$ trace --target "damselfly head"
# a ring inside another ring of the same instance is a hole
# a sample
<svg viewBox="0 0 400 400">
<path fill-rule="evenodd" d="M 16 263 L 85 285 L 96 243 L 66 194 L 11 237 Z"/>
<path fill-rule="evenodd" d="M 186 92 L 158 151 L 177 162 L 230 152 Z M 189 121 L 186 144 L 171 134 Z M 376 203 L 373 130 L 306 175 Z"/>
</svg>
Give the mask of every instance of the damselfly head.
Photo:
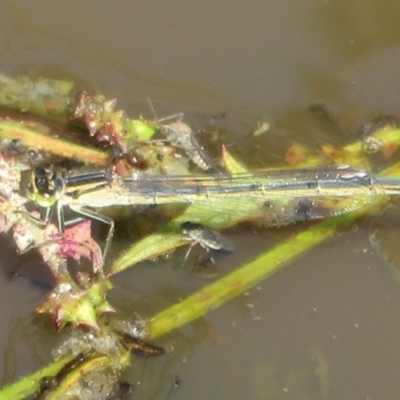
<svg viewBox="0 0 400 400">
<path fill-rule="evenodd" d="M 63 191 L 65 186 L 64 181 L 61 177 L 57 176 L 55 172 L 50 168 L 37 167 L 32 172 L 31 179 L 31 183 L 28 189 L 28 197 L 39 205 L 43 207 L 50 207 L 58 200 L 61 195 Z"/>
</svg>

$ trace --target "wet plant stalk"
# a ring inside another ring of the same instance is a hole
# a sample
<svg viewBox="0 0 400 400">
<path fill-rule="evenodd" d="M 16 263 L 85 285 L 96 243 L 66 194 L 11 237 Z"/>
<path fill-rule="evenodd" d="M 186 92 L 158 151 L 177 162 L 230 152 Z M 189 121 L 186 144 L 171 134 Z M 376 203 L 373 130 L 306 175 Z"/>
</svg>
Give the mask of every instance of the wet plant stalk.
<svg viewBox="0 0 400 400">
<path fill-rule="evenodd" d="M 17 400 L 22 399 L 26 397 L 33 392 L 38 388 L 42 379 L 51 376 L 55 376 L 64 366 L 66 364 L 71 361 L 75 357 L 71 355 L 54 362 L 37 372 L 31 375 L 26 377 L 15 383 L 5 387 L 0 392 L 0 400 Z"/>
<path fill-rule="evenodd" d="M 40 150 L 46 153 L 50 153 L 63 158 L 67 158 L 86 163 L 90 163 L 96 166 L 105 166 L 109 160 L 109 154 L 103 151 L 85 146 L 54 136 L 54 133 L 44 127 L 39 128 L 39 126 L 33 127 L 21 122 L 10 120 L 0 120 L 0 137 L 4 139 L 18 139 L 26 146 L 36 148 L 40 146 Z"/>
</svg>

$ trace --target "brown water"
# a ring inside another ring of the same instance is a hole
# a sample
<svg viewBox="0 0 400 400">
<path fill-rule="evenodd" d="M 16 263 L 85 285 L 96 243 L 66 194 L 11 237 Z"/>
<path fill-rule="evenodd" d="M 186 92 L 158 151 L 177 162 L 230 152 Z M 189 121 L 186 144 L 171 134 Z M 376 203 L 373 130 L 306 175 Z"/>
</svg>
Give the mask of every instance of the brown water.
<svg viewBox="0 0 400 400">
<path fill-rule="evenodd" d="M 168 2 L 90 1 L 1 0 L 0 70 L 10 73 L 26 72 L 58 77 L 73 76 L 83 87 L 121 96 L 150 98 L 209 110 L 213 113 L 225 112 L 250 127 L 258 118 L 272 122 L 268 148 L 257 149 L 264 163 L 276 164 L 284 150 L 295 140 L 313 148 L 323 143 L 345 143 L 350 138 L 338 133 L 308 112 L 309 104 L 324 103 L 348 130 L 355 131 L 363 122 L 381 113 L 396 113 L 400 98 L 400 47 L 399 2 L 386 0 L 314 0 L 202 2 L 172 0 Z M 135 360 L 125 379 L 137 384 L 135 399 L 253 399 L 390 400 L 398 398 L 398 379 L 400 372 L 399 318 L 400 290 L 387 261 L 370 243 L 369 236 L 376 228 L 382 246 L 398 266 L 400 262 L 397 240 L 398 212 L 372 218 L 318 247 L 249 292 L 178 332 L 174 332 L 159 341 L 175 350 L 166 356 L 152 360 Z M 8 281 L 3 273 L 0 277 L 1 309 L 0 344 L 4 362 L 0 368 L 6 382 L 34 370 L 49 360 L 47 348 L 53 346 L 55 339 L 45 322 L 30 322 L 33 308 L 41 303 L 45 292 L 23 279 Z M 205 278 L 166 262 L 161 264 L 143 264 L 114 278 L 117 288 L 110 296 L 112 302 L 126 312 L 135 311 L 147 317 L 207 283 Z M 237 248 L 235 255 L 219 262 L 219 273 L 228 272 L 285 237 L 290 230 L 232 232 Z M 19 262 L 7 244 L 2 244 L 3 263 L 6 269 Z M 172 388 L 176 375 L 181 379 L 180 388 Z"/>
</svg>

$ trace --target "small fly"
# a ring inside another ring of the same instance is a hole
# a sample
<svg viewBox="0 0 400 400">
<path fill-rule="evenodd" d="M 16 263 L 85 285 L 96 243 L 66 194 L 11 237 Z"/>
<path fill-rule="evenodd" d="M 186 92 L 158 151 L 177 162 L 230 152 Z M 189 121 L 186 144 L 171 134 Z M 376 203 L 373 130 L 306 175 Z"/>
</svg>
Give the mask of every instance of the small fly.
<svg viewBox="0 0 400 400">
<path fill-rule="evenodd" d="M 198 244 L 209 252 L 212 250 L 219 251 L 229 252 L 230 253 L 235 251 L 235 246 L 233 242 L 227 238 L 216 232 L 212 230 L 206 228 L 200 224 L 187 221 L 181 224 L 181 230 L 183 239 L 192 242 L 184 258 L 183 262 L 186 261 L 193 247 Z M 210 257 L 211 261 L 214 262 L 214 258 Z"/>
<path fill-rule="evenodd" d="M 183 149 L 190 160 L 201 169 L 206 171 L 216 166 L 215 163 L 211 160 L 203 146 L 201 146 L 195 137 L 195 134 L 191 128 L 186 123 L 182 122 L 184 115 L 183 113 L 176 114 L 160 119 L 157 118 L 155 110 L 150 100 L 148 100 L 149 105 L 157 121 L 160 125 L 160 131 L 166 136 L 169 143 L 174 146 Z M 175 122 L 164 124 L 161 122 L 175 120 Z"/>
<path fill-rule="evenodd" d="M 206 151 L 197 141 L 191 128 L 186 124 L 178 120 L 179 121 L 163 126 L 162 130 L 166 135 L 171 144 L 177 147 L 182 148 L 193 163 L 203 170 L 208 170 L 213 167 L 213 163 Z"/>
</svg>

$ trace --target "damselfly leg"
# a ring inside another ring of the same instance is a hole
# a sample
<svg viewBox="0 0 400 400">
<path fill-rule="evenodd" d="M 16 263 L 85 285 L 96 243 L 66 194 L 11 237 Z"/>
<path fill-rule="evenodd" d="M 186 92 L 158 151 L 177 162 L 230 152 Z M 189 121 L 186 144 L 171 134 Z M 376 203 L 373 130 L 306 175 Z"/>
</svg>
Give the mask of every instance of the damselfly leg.
<svg viewBox="0 0 400 400">
<path fill-rule="evenodd" d="M 111 243 L 115 228 L 115 224 L 113 219 L 97 212 L 89 208 L 85 207 L 70 206 L 70 209 L 77 214 L 83 216 L 84 218 L 77 218 L 81 220 L 81 221 L 85 218 L 88 218 L 92 220 L 95 220 L 108 226 L 108 231 L 106 237 L 105 243 L 102 250 L 103 263 L 107 255 L 110 248 Z M 74 224 L 78 221 L 76 220 L 67 221 L 67 226 Z M 60 219 L 63 220 L 63 218 Z"/>
</svg>

